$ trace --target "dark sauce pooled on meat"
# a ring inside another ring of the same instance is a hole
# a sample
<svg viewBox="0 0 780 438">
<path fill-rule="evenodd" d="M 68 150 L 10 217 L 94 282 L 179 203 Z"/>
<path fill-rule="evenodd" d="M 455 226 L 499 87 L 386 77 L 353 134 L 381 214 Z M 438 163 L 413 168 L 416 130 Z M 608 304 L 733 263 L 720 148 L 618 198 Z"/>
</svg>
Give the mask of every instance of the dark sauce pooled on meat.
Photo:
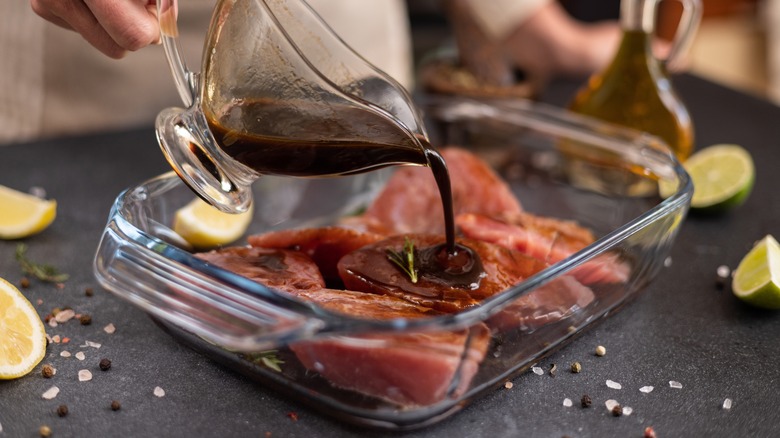
<svg viewBox="0 0 780 438">
<path fill-rule="evenodd" d="M 447 287 L 472 290 L 478 288 L 481 280 L 485 274 L 479 255 L 471 249 L 461 244 L 456 244 L 454 252 L 448 251 L 445 244 L 440 244 L 417 249 L 415 256 L 418 261 L 415 265 L 419 272 L 420 277 L 428 281 Z"/>
</svg>

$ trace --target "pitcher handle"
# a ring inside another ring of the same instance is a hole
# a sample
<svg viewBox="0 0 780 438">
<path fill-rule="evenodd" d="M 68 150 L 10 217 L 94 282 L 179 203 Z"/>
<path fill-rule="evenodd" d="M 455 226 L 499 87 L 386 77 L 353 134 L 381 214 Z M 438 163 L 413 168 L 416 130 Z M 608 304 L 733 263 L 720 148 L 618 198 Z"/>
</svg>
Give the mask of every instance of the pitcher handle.
<svg viewBox="0 0 780 438">
<path fill-rule="evenodd" d="M 198 85 L 197 74 L 190 71 L 183 56 L 178 36 L 177 16 L 178 10 L 177 0 L 157 0 L 158 19 L 160 28 L 161 41 L 172 73 L 177 90 L 185 106 L 190 107 L 195 100 Z"/>
<path fill-rule="evenodd" d="M 674 38 L 672 46 L 668 55 L 665 61 L 667 68 L 671 70 L 676 70 L 676 68 L 681 61 L 681 56 L 687 52 L 692 42 L 702 18 L 702 7 L 701 0 L 677 0 L 683 5 L 683 10 Z"/>
</svg>

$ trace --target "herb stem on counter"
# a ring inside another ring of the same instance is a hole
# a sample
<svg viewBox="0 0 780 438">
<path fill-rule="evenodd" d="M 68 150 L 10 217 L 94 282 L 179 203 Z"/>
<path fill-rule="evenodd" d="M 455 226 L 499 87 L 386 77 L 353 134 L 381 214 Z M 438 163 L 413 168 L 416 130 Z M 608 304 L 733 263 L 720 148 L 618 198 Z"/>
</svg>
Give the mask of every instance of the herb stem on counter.
<svg viewBox="0 0 780 438">
<path fill-rule="evenodd" d="M 42 281 L 57 283 L 66 281 L 69 277 L 69 275 L 64 273 L 60 273 L 56 268 L 50 265 L 36 263 L 28 259 L 26 255 L 27 249 L 27 245 L 23 244 L 17 244 L 15 257 L 24 273 L 33 276 Z"/>
</svg>

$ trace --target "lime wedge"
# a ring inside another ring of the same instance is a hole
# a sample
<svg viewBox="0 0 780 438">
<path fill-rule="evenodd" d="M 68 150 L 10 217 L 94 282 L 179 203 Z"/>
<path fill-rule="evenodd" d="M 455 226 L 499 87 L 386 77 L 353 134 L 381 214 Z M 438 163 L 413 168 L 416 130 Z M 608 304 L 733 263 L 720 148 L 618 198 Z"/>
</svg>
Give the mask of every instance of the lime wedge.
<svg viewBox="0 0 780 438">
<path fill-rule="evenodd" d="M 752 248 L 741 261 L 735 273 L 732 283 L 732 289 L 735 296 L 747 303 L 759 307 L 771 309 L 780 309 L 780 245 L 771 235 L 767 235 Z"/>
<path fill-rule="evenodd" d="M 739 145 L 729 144 L 720 144 L 705 148 L 692 155 L 684 164 L 693 181 L 694 191 L 691 203 L 691 208 L 698 211 L 713 212 L 724 211 L 742 204 L 747 198 L 751 191 L 755 177 L 755 171 L 753 161 L 749 153 Z"/>
</svg>

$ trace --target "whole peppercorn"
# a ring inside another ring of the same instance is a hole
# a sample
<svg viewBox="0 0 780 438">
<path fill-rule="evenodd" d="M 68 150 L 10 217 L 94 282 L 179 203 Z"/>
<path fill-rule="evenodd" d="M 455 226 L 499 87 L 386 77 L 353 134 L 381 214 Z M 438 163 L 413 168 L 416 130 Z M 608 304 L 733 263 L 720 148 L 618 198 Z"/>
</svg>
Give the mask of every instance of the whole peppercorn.
<svg viewBox="0 0 780 438">
<path fill-rule="evenodd" d="M 116 411 L 120 410 L 121 406 L 120 402 L 116 400 L 113 400 L 110 406 L 112 411 Z"/>
<path fill-rule="evenodd" d="M 623 413 L 623 411 L 622 406 L 621 406 L 618 404 L 614 406 L 611 411 L 613 415 L 617 417 L 622 415 Z"/>
<path fill-rule="evenodd" d="M 89 325 L 92 323 L 92 319 L 90 315 L 86 314 L 84 314 L 79 318 L 81 325 Z"/>
<path fill-rule="evenodd" d="M 92 288 L 89 288 L 89 287 L 85 289 L 85 295 L 88 297 L 92 297 L 94 293 Z"/>
<path fill-rule="evenodd" d="M 63 404 L 58 407 L 56 412 L 59 417 L 65 417 L 67 414 L 68 416 L 68 406 Z"/>
<path fill-rule="evenodd" d="M 20 286 L 23 288 L 28 288 L 30 285 L 30 280 L 26 277 L 22 277 L 20 280 Z"/>
<path fill-rule="evenodd" d="M 111 361 L 107 358 L 102 358 L 99 363 L 99 367 L 102 371 L 106 371 L 110 369 L 112 364 L 111 365 Z"/>
<path fill-rule="evenodd" d="M 52 433 L 51 429 L 48 425 L 44 425 L 39 428 L 39 433 L 41 437 L 46 438 L 50 437 Z"/>
<path fill-rule="evenodd" d="M 592 404 L 592 399 L 586 394 L 582 396 L 581 400 L 581 404 L 583 408 L 587 408 L 591 406 Z"/>
<path fill-rule="evenodd" d="M 47 365 L 44 365 L 41 371 L 43 377 L 46 378 L 51 378 L 55 373 L 54 369 L 51 365 L 45 364 Z"/>
</svg>

